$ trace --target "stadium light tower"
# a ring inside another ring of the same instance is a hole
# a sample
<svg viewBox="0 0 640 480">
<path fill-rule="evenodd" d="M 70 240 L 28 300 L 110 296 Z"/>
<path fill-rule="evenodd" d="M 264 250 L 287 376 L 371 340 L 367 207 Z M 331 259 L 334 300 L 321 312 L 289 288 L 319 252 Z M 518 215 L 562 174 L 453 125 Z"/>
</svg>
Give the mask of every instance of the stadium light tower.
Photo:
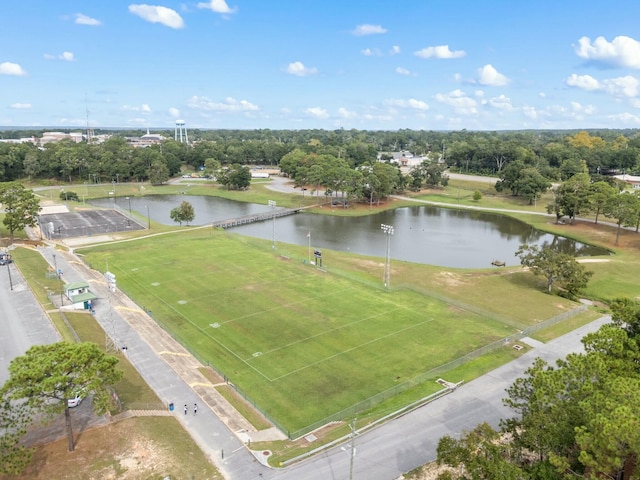
<svg viewBox="0 0 640 480">
<path fill-rule="evenodd" d="M 276 205 L 276 201 L 270 200 L 268 200 L 268 205 L 273 208 L 272 209 L 272 220 L 273 224 L 272 233 L 272 249 L 276 249 L 275 223 L 275 217 L 276 219 L 275 213 Z"/>
<path fill-rule="evenodd" d="M 394 227 L 390 225 L 381 224 L 381 229 L 387 236 L 386 253 L 386 257 L 384 277 L 384 285 L 388 291 L 390 287 L 390 241 L 391 237 L 394 233 Z"/>
</svg>

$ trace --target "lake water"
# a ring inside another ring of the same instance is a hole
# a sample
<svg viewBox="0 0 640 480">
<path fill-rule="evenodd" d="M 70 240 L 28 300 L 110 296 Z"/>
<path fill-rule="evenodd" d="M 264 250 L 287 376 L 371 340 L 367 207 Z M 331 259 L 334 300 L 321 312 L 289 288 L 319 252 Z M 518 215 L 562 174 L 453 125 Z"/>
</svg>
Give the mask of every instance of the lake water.
<svg viewBox="0 0 640 480">
<path fill-rule="evenodd" d="M 539 231 L 524 223 L 510 217 L 477 211 L 448 209 L 423 205 L 400 208 L 360 217 L 341 217 L 301 213 L 276 219 L 275 226 L 272 220 L 235 227 L 231 231 L 239 234 L 272 240 L 275 229 L 276 247 L 279 242 L 309 246 L 313 249 L 331 249 L 381 257 L 386 257 L 387 236 L 381 229 L 382 224 L 394 226 L 394 233 L 390 238 L 390 255 L 392 259 L 456 268 L 488 268 L 493 260 L 503 261 L 508 265 L 520 265 L 515 253 L 521 244 L 536 245 L 549 244 L 562 251 L 577 256 L 607 255 L 608 251 L 569 239 Z M 123 210 L 131 209 L 146 217 L 147 211 L 152 221 L 173 226 L 168 213 L 183 201 L 191 202 L 195 211 L 194 225 L 205 225 L 217 221 L 270 211 L 270 206 L 237 202 L 214 197 L 171 195 L 156 195 L 145 197 L 116 198 L 117 205 Z M 96 205 L 107 207 L 113 206 L 114 200 L 106 198 L 90 202 Z"/>
</svg>

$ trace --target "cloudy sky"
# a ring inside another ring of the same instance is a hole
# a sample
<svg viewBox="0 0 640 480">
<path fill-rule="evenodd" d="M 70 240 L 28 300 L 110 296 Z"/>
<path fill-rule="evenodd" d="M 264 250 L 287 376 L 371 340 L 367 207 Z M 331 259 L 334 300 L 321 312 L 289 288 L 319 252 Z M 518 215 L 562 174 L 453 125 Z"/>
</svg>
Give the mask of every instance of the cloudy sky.
<svg viewBox="0 0 640 480">
<path fill-rule="evenodd" d="M 173 128 L 177 119 L 185 120 L 187 128 L 372 129 L 481 130 L 571 128 L 640 128 L 640 1 L 634 0 L 591 2 L 584 0 L 382 0 L 366 1 L 330 0 L 249 0 L 163 1 L 146 4 L 112 0 L 98 1 L 6 0 L 0 16 L 0 126 L 81 126 L 106 127 Z"/>
</svg>

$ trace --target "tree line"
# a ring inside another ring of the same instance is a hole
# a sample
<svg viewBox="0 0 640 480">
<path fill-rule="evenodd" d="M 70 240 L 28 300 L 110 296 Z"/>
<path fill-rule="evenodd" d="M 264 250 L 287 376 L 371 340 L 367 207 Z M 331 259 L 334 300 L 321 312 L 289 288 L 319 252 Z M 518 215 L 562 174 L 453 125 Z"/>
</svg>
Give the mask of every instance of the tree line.
<svg viewBox="0 0 640 480">
<path fill-rule="evenodd" d="M 174 141 L 172 131 L 161 132 L 168 138 L 162 144 L 144 148 L 135 148 L 126 141 L 126 136 L 141 135 L 140 131 L 113 130 L 101 132 L 112 135 L 107 141 L 98 144 L 66 140 L 37 147 L 30 143 L 16 144 L 0 142 L 0 181 L 31 179 L 53 179 L 67 182 L 154 181 L 154 173 L 172 176 L 178 173 L 183 164 L 199 169 L 209 159 L 216 159 L 222 166 L 256 164 L 278 166 L 286 155 L 298 149 L 306 154 L 329 155 L 343 160 L 352 168 L 375 162 L 378 157 L 388 160 L 387 152 L 403 152 L 433 161 L 437 159 L 460 172 L 498 176 L 506 167 L 515 162 L 535 171 L 550 181 L 565 181 L 585 164 L 589 173 L 605 174 L 613 171 L 631 173 L 640 171 L 640 133 L 635 130 L 473 132 L 469 131 L 443 132 L 403 130 L 395 131 L 324 130 L 194 130 L 190 136 L 195 140 L 189 145 Z M 1 138 L 13 138 L 42 135 L 42 131 L 0 131 Z"/>
</svg>

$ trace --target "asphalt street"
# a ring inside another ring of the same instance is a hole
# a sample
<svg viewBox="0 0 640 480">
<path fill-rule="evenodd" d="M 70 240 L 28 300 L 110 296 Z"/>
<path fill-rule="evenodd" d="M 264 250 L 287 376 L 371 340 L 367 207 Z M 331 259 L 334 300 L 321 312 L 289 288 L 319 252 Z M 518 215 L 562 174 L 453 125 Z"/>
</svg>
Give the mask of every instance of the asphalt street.
<svg viewBox="0 0 640 480">
<path fill-rule="evenodd" d="M 8 379 L 8 367 L 11 360 L 22 355 L 32 346 L 53 343 L 61 339 L 48 317 L 34 297 L 14 263 L 8 265 L 0 266 L 0 386 Z"/>
</svg>

